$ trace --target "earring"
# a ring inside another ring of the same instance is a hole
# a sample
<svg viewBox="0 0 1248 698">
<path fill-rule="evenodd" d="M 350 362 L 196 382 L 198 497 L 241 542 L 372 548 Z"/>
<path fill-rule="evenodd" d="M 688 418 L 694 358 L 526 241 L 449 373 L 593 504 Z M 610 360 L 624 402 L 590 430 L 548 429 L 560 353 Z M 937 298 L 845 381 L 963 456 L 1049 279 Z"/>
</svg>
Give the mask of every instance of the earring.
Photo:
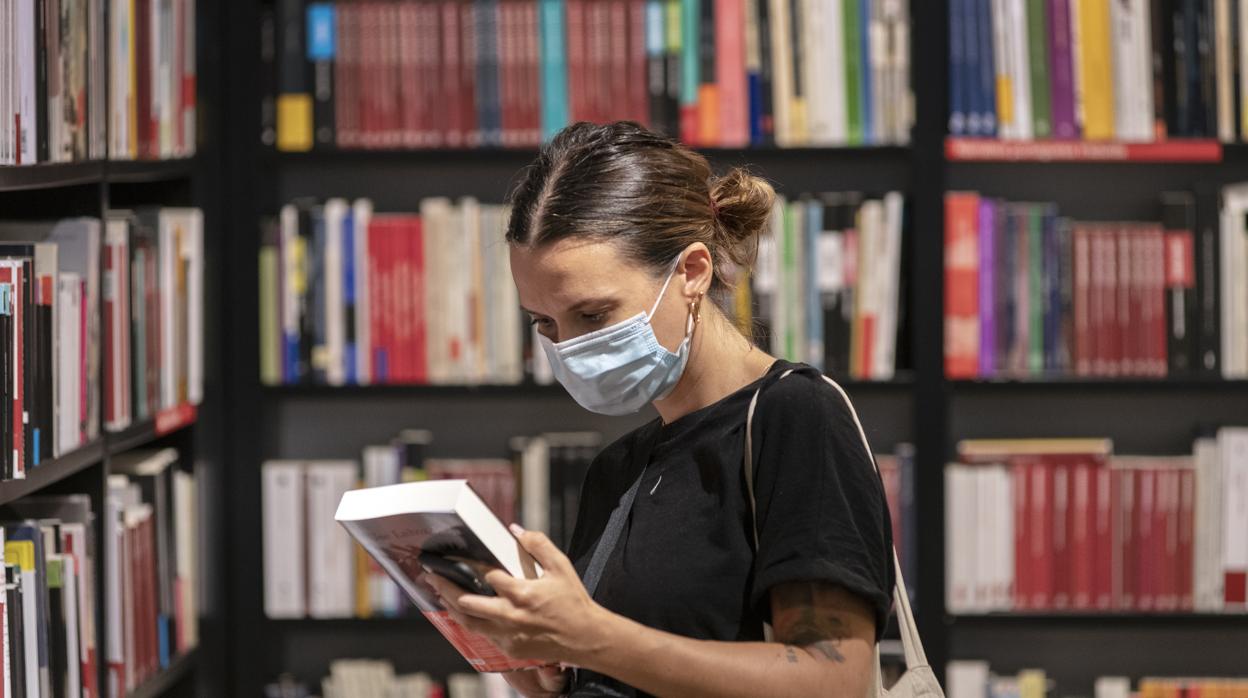
<svg viewBox="0 0 1248 698">
<path fill-rule="evenodd" d="M 692 315 L 694 324 L 700 323 L 700 306 L 704 293 L 698 292 L 694 301 L 690 301 L 690 311 Z"/>
</svg>

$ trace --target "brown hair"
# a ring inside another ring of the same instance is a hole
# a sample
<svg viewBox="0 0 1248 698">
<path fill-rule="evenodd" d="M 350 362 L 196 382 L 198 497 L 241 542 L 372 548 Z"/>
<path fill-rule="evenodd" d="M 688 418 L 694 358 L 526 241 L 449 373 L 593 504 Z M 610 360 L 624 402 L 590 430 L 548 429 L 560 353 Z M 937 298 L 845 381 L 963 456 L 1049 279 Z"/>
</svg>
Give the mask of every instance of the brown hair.
<svg viewBox="0 0 1248 698">
<path fill-rule="evenodd" d="M 753 262 L 759 237 L 768 222 L 775 194 L 770 184 L 738 167 L 721 176 L 714 176 L 705 158 L 676 141 L 628 121 L 599 125 L 582 122 L 566 127 L 541 149 L 537 157 L 522 173 L 509 198 L 512 209 L 505 239 L 514 245 L 539 246 L 567 238 L 582 237 L 615 243 L 632 259 L 661 274 L 684 248 L 695 242 L 705 243 L 712 255 L 715 267 L 712 294 L 731 289 L 730 265 L 747 270 Z"/>
</svg>

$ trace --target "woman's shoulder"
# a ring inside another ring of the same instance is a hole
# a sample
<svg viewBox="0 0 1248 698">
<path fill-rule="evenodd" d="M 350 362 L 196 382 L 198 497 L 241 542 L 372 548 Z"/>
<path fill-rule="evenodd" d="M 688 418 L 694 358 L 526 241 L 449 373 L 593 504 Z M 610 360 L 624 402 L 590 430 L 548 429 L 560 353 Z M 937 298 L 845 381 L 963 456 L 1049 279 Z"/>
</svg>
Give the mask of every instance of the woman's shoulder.
<svg viewBox="0 0 1248 698">
<path fill-rule="evenodd" d="M 851 404 L 848 396 L 841 387 L 809 364 L 780 360 L 771 372 L 772 376 L 760 389 L 756 410 L 760 413 L 784 415 L 788 417 L 802 419 L 836 415 L 849 416 L 851 409 Z"/>
<path fill-rule="evenodd" d="M 621 484 L 626 488 L 631 482 L 631 477 L 635 477 L 636 473 L 632 473 L 629 467 L 633 453 L 639 442 L 652 435 L 659 426 L 659 419 L 656 418 L 628 432 L 604 446 L 592 460 L 587 475 L 587 482 L 592 481 L 597 485 L 603 485 L 609 490 Z"/>
</svg>

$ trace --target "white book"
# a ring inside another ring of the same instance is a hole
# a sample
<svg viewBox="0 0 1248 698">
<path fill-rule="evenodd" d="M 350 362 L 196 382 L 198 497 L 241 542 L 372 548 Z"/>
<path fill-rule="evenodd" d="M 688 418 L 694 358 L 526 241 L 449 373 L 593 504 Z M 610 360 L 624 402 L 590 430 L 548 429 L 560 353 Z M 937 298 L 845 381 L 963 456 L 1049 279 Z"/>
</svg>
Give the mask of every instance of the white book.
<svg viewBox="0 0 1248 698">
<path fill-rule="evenodd" d="M 898 192 L 889 192 L 883 197 L 882 257 L 879 261 L 880 309 L 876 324 L 876 334 L 874 343 L 873 372 L 870 378 L 877 380 L 889 380 L 894 376 L 896 360 L 895 356 L 900 295 L 900 265 L 904 216 L 904 196 Z"/>
<path fill-rule="evenodd" d="M 1221 551 L 1223 502 L 1221 485 L 1222 477 L 1218 440 L 1214 438 L 1199 438 L 1194 443 L 1193 449 L 1196 469 L 1196 504 L 1193 546 L 1193 602 L 1195 611 L 1211 612 L 1220 610 L 1223 604 Z"/>
<path fill-rule="evenodd" d="M 947 663 L 946 670 L 947 698 L 987 698 L 988 694 L 989 670 L 989 662 L 977 660 L 954 660 Z"/>
<path fill-rule="evenodd" d="M 995 498 L 996 488 L 994 467 L 989 466 L 976 466 L 967 470 L 974 483 L 974 498 L 971 503 L 975 518 L 973 528 L 954 531 L 952 535 L 965 535 L 973 537 L 974 543 L 973 562 L 974 566 L 971 570 L 971 604 L 974 611 L 983 612 L 992 610 L 995 602 L 996 568 L 995 553 L 997 528 Z"/>
<path fill-rule="evenodd" d="M 105 609 L 104 622 L 106 657 L 108 672 L 109 695 L 120 695 L 124 691 L 125 637 L 127 623 L 123 600 L 126 596 L 124 573 L 126 566 L 123 562 L 124 548 L 124 536 L 122 491 L 127 481 L 124 476 L 110 475 L 105 501 L 104 530 L 104 571 Z"/>
<path fill-rule="evenodd" d="M 1130 679 L 1126 677 L 1112 676 L 1101 676 L 1096 678 L 1094 685 L 1094 698 L 1127 698 L 1131 695 L 1130 684 Z"/>
<path fill-rule="evenodd" d="M 1129 2 L 1110 1 L 1110 30 L 1112 49 L 1112 75 L 1114 128 L 1115 138 L 1122 140 L 1133 140 L 1135 135 L 1133 127 L 1134 112 L 1132 105 L 1137 84 L 1134 77 L 1136 70 L 1136 54 L 1134 30 Z"/>
<path fill-rule="evenodd" d="M 521 520 L 525 528 L 550 534 L 550 470 L 549 443 L 543 436 L 536 436 L 525 439 L 521 453 Z"/>
<path fill-rule="evenodd" d="M 37 162 L 37 146 L 38 132 L 43 126 L 38 124 L 36 107 L 37 97 L 37 83 L 36 68 L 38 64 L 36 53 L 36 0 L 17 0 L 17 20 L 16 39 L 18 75 L 17 86 L 17 117 L 20 121 L 19 134 L 20 143 L 16 159 L 18 164 L 33 164 Z"/>
<path fill-rule="evenodd" d="M 58 248 L 58 267 L 61 271 L 75 274 L 86 286 L 76 294 L 86 310 L 85 337 L 79 338 L 79 349 L 87 352 L 84 358 L 76 352 L 72 355 L 85 359 L 86 383 L 85 438 L 93 441 L 98 435 L 102 400 L 99 376 L 102 359 L 100 346 L 102 321 L 100 316 L 101 280 L 100 276 L 101 226 L 98 218 L 81 217 L 59 221 L 48 234 L 47 241 L 56 243 Z M 80 308 L 73 311 L 81 324 Z M 75 400 L 80 402 L 82 394 L 80 390 Z M 81 328 L 76 334 L 82 336 Z"/>
<path fill-rule="evenodd" d="M 1000 86 L 1010 84 L 1013 79 L 1011 64 L 1009 21 L 1008 0 L 991 0 L 991 17 L 993 36 L 993 54 L 995 77 L 995 85 Z M 1012 87 L 1008 95 L 997 95 L 996 103 L 990 106 L 997 112 L 998 128 L 998 137 L 1002 139 L 1014 139 L 1018 137 L 1017 128 L 1017 111 L 1013 108 L 1008 110 L 998 109 L 998 105 L 1013 103 Z"/>
<path fill-rule="evenodd" d="M 1241 140 L 1248 140 L 1248 0 L 1238 0 L 1237 17 L 1238 21 L 1237 36 L 1238 56 L 1233 58 L 1239 62 L 1239 86 L 1241 103 L 1239 107 L 1241 121 L 1238 127 Z"/>
<path fill-rule="evenodd" d="M 499 275 L 496 286 L 497 296 L 494 301 L 498 311 L 499 354 L 498 358 L 499 382 L 511 384 L 520 383 L 523 379 L 524 370 L 523 361 L 524 323 L 521 313 L 518 295 L 510 265 L 510 247 L 502 238 L 511 212 L 508 207 L 499 207 L 500 225 L 492 247 L 497 259 L 496 269 Z"/>
<path fill-rule="evenodd" d="M 452 294 L 443 282 L 443 270 L 453 257 L 445 251 L 449 239 L 454 233 L 449 230 L 451 215 L 451 203 L 449 199 L 437 197 L 420 200 L 424 253 L 425 271 L 424 316 L 426 324 L 427 374 L 430 383 L 446 383 L 451 381 L 446 348 L 448 332 L 446 328 L 448 303 L 445 299 Z M 462 260 L 454 263 L 452 268 L 459 271 L 462 264 Z M 462 313 L 462 305 L 458 312 Z"/>
<path fill-rule="evenodd" d="M 823 35 L 815 41 L 820 54 L 817 70 L 821 74 L 819 82 L 823 85 L 827 95 L 826 105 L 827 133 L 828 144 L 840 145 L 848 143 L 848 103 L 846 83 L 845 50 L 845 36 L 843 2 L 847 0 L 824 0 L 815 4 L 823 6 L 826 25 Z"/>
<path fill-rule="evenodd" d="M 198 505 L 196 479 L 192 474 L 181 470 L 173 470 L 173 483 L 175 524 L 175 574 L 177 581 L 177 591 L 181 615 L 177 620 L 177 648 L 179 653 L 184 653 L 198 644 L 199 591 L 198 572 L 199 565 L 198 524 Z"/>
<path fill-rule="evenodd" d="M 1216 120 L 1218 139 L 1224 142 L 1232 142 L 1236 140 L 1236 125 L 1234 121 L 1234 104 L 1233 47 L 1234 29 L 1231 25 L 1231 3 L 1235 0 L 1213 0 L 1214 42 L 1216 105 Z"/>
<path fill-rule="evenodd" d="M 39 653 L 34 649 L 39 647 L 38 634 L 38 585 L 36 569 L 33 564 L 28 568 L 22 565 L 19 575 L 21 580 L 22 594 L 23 643 L 26 649 L 25 656 L 25 668 L 26 694 L 27 698 L 38 698 L 43 695 L 41 691 Z M 11 564 L 22 564 L 20 561 L 15 561 Z"/>
<path fill-rule="evenodd" d="M 799 75 L 802 83 L 801 87 L 806 100 L 809 142 L 813 145 L 827 145 L 831 143 L 830 108 L 830 95 L 829 86 L 822 69 L 825 63 L 825 40 L 827 36 L 827 4 L 822 0 L 800 0 L 801 8 L 805 21 L 794 29 L 802 32 L 801 41 L 805 50 L 804 61 Z"/>
<path fill-rule="evenodd" d="M 1248 344 L 1243 338 L 1248 335 L 1248 241 L 1246 241 L 1245 216 L 1248 212 L 1248 185 L 1234 185 L 1223 188 L 1220 232 L 1221 238 L 1221 326 L 1222 372 L 1224 379 L 1248 378 Z"/>
<path fill-rule="evenodd" d="M 296 461 L 268 461 L 262 465 L 262 476 L 264 575 L 264 607 L 268 618 L 303 618 L 307 611 L 305 582 L 306 568 L 304 555 L 305 543 L 304 473 L 301 463 Z"/>
<path fill-rule="evenodd" d="M 158 216 L 159 251 L 158 256 L 160 292 L 159 296 L 160 368 L 160 408 L 171 408 L 179 403 L 178 389 L 180 356 L 177 332 L 177 319 L 180 312 L 177 293 L 180 260 L 181 238 L 185 231 L 177 214 L 169 209 L 160 209 Z"/>
<path fill-rule="evenodd" d="M 326 201 L 324 206 L 325 246 L 323 253 L 325 296 L 324 304 L 326 343 L 326 379 L 329 385 L 339 386 L 345 383 L 346 375 L 345 356 L 346 335 L 345 318 L 343 227 L 349 209 L 345 199 L 335 198 Z"/>
<path fill-rule="evenodd" d="M 313 461 L 306 465 L 306 484 L 308 572 L 308 616 L 315 618 L 345 618 L 354 615 L 354 581 L 353 546 L 345 531 L 333 521 L 333 513 L 342 495 L 355 487 L 359 465 L 353 461 Z"/>
<path fill-rule="evenodd" d="M 59 377 L 59 395 L 58 400 L 60 407 L 58 418 L 54 455 L 65 454 L 80 445 L 81 420 L 80 415 L 80 391 L 82 344 L 81 340 L 82 284 L 78 274 L 62 273 L 58 279 L 57 300 L 60 310 L 60 352 L 56 359 L 56 365 Z"/>
<path fill-rule="evenodd" d="M 484 352 L 480 341 L 484 334 L 484 276 L 483 261 L 484 249 L 481 243 L 482 218 L 481 205 L 475 197 L 462 197 L 458 205 L 461 228 L 457 236 L 463 253 L 458 282 L 462 301 L 457 305 L 465 311 L 456 313 L 459 327 L 461 348 L 457 382 L 471 384 L 482 383 L 484 376 Z"/>
<path fill-rule="evenodd" d="M 361 385 L 369 385 L 372 381 L 372 347 L 370 331 L 371 323 L 370 315 L 372 299 L 370 294 L 374 283 L 369 274 L 369 230 L 373 209 L 371 199 L 357 199 L 352 203 L 351 222 L 353 232 L 355 297 L 356 301 L 354 322 L 356 342 L 355 367 L 357 382 Z"/>
<path fill-rule="evenodd" d="M 1240 612 L 1248 611 L 1248 605 L 1242 600 L 1248 572 L 1248 427 L 1224 427 L 1217 432 L 1222 466 L 1223 518 L 1222 563 L 1225 609 Z M 1226 599 L 1234 597 L 1241 599 L 1233 602 Z"/>
<path fill-rule="evenodd" d="M 1014 538 L 1013 479 L 1010 471 L 1005 465 L 993 468 L 995 483 L 994 503 L 995 511 L 994 525 L 995 537 L 993 551 L 995 588 L 993 602 L 991 610 L 1010 610 L 1013 603 L 1014 565 Z"/>
<path fill-rule="evenodd" d="M 792 24 L 789 10 L 790 4 L 789 0 L 759 0 L 769 2 L 770 40 L 771 52 L 774 130 L 775 143 L 782 147 L 795 145 L 792 130 L 793 71 L 791 38 L 790 33 Z"/>
<path fill-rule="evenodd" d="M 135 155 L 134 130 L 136 126 L 132 118 L 135 101 L 133 68 L 134 64 L 134 37 L 130 31 L 133 26 L 134 0 L 110 0 L 109 12 L 110 56 L 109 109 L 109 157 L 113 159 L 133 159 Z M 18 0 L 28 2 L 33 0 Z"/>
<path fill-rule="evenodd" d="M 391 446 L 365 446 L 362 455 L 365 487 L 370 488 L 397 484 L 401 482 L 400 462 L 398 450 Z M 367 585 L 371 609 L 385 615 L 392 615 L 398 613 L 401 603 L 401 592 L 395 583 L 379 570 L 369 572 Z"/>
<path fill-rule="evenodd" d="M 882 0 L 871 0 L 868 34 L 863 40 L 868 41 L 868 67 L 871 72 L 871 92 L 870 96 L 872 121 L 871 132 L 873 136 L 872 144 L 879 144 L 885 142 L 886 114 L 890 106 L 887 100 L 889 92 L 888 49 L 888 35 L 883 13 Z"/>
<path fill-rule="evenodd" d="M 300 295 L 297 280 L 304 277 L 303 263 L 304 257 L 302 248 L 304 244 L 299 234 L 299 215 L 297 207 L 292 204 L 286 204 L 279 211 L 279 231 L 281 247 L 281 272 L 280 305 L 281 327 L 281 358 L 282 372 L 285 380 L 294 380 L 294 376 L 286 375 L 289 369 L 287 357 L 298 346 L 299 330 Z"/>
<path fill-rule="evenodd" d="M 1022 140 L 1034 139 L 1033 107 L 1031 97 L 1030 62 L 1028 51 L 1028 20 L 1026 11 L 1025 0 L 1006 0 L 1009 13 L 1007 25 L 1008 39 L 1007 52 L 1010 68 L 1015 120 L 1014 129 L 1015 137 Z"/>
<path fill-rule="evenodd" d="M 1133 61 L 1135 68 L 1135 89 L 1133 93 L 1134 102 L 1133 106 L 1135 139 L 1141 141 L 1151 141 L 1155 139 L 1154 126 L 1155 109 L 1154 104 L 1153 58 L 1151 10 L 1150 3 L 1145 0 L 1133 0 L 1132 5 L 1134 32 L 1137 39 L 1135 57 Z"/>
<path fill-rule="evenodd" d="M 945 466 L 944 476 L 945 486 L 945 566 L 946 606 L 948 611 L 955 614 L 968 612 L 972 609 L 971 592 L 965 563 L 973 563 L 973 533 L 962 527 L 968 511 L 973 515 L 975 503 L 965 500 L 967 494 L 964 485 L 966 467 L 960 464 L 952 463 Z"/>
<path fill-rule="evenodd" d="M 59 558 L 61 562 L 63 581 L 62 590 L 63 616 L 61 620 L 65 628 L 64 680 L 69 696 L 80 696 L 82 689 L 80 655 L 80 623 L 78 571 L 73 556 L 66 554 L 49 555 L 49 559 Z"/>
<path fill-rule="evenodd" d="M 204 313 L 203 212 L 197 208 L 172 208 L 167 210 L 179 227 L 180 248 L 178 254 L 186 270 L 186 307 L 181 311 L 185 313 L 186 333 L 186 355 L 183 359 L 185 367 L 181 376 L 186 384 L 188 403 L 198 405 L 203 401 L 203 363 L 205 338 L 203 320 Z"/>
</svg>

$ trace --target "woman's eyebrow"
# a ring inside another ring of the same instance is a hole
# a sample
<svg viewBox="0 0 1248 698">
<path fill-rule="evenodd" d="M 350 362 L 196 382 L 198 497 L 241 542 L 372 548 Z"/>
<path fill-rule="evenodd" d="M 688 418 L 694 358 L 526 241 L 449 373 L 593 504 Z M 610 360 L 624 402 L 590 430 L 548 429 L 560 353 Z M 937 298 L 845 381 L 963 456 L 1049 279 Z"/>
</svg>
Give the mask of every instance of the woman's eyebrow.
<svg viewBox="0 0 1248 698">
<path fill-rule="evenodd" d="M 600 308 L 616 303 L 615 297 L 603 296 L 604 297 L 588 298 L 578 301 L 569 307 L 565 312 L 574 312 L 582 310 L 586 308 Z M 544 315 L 520 305 L 522 311 L 531 315 Z"/>
</svg>

